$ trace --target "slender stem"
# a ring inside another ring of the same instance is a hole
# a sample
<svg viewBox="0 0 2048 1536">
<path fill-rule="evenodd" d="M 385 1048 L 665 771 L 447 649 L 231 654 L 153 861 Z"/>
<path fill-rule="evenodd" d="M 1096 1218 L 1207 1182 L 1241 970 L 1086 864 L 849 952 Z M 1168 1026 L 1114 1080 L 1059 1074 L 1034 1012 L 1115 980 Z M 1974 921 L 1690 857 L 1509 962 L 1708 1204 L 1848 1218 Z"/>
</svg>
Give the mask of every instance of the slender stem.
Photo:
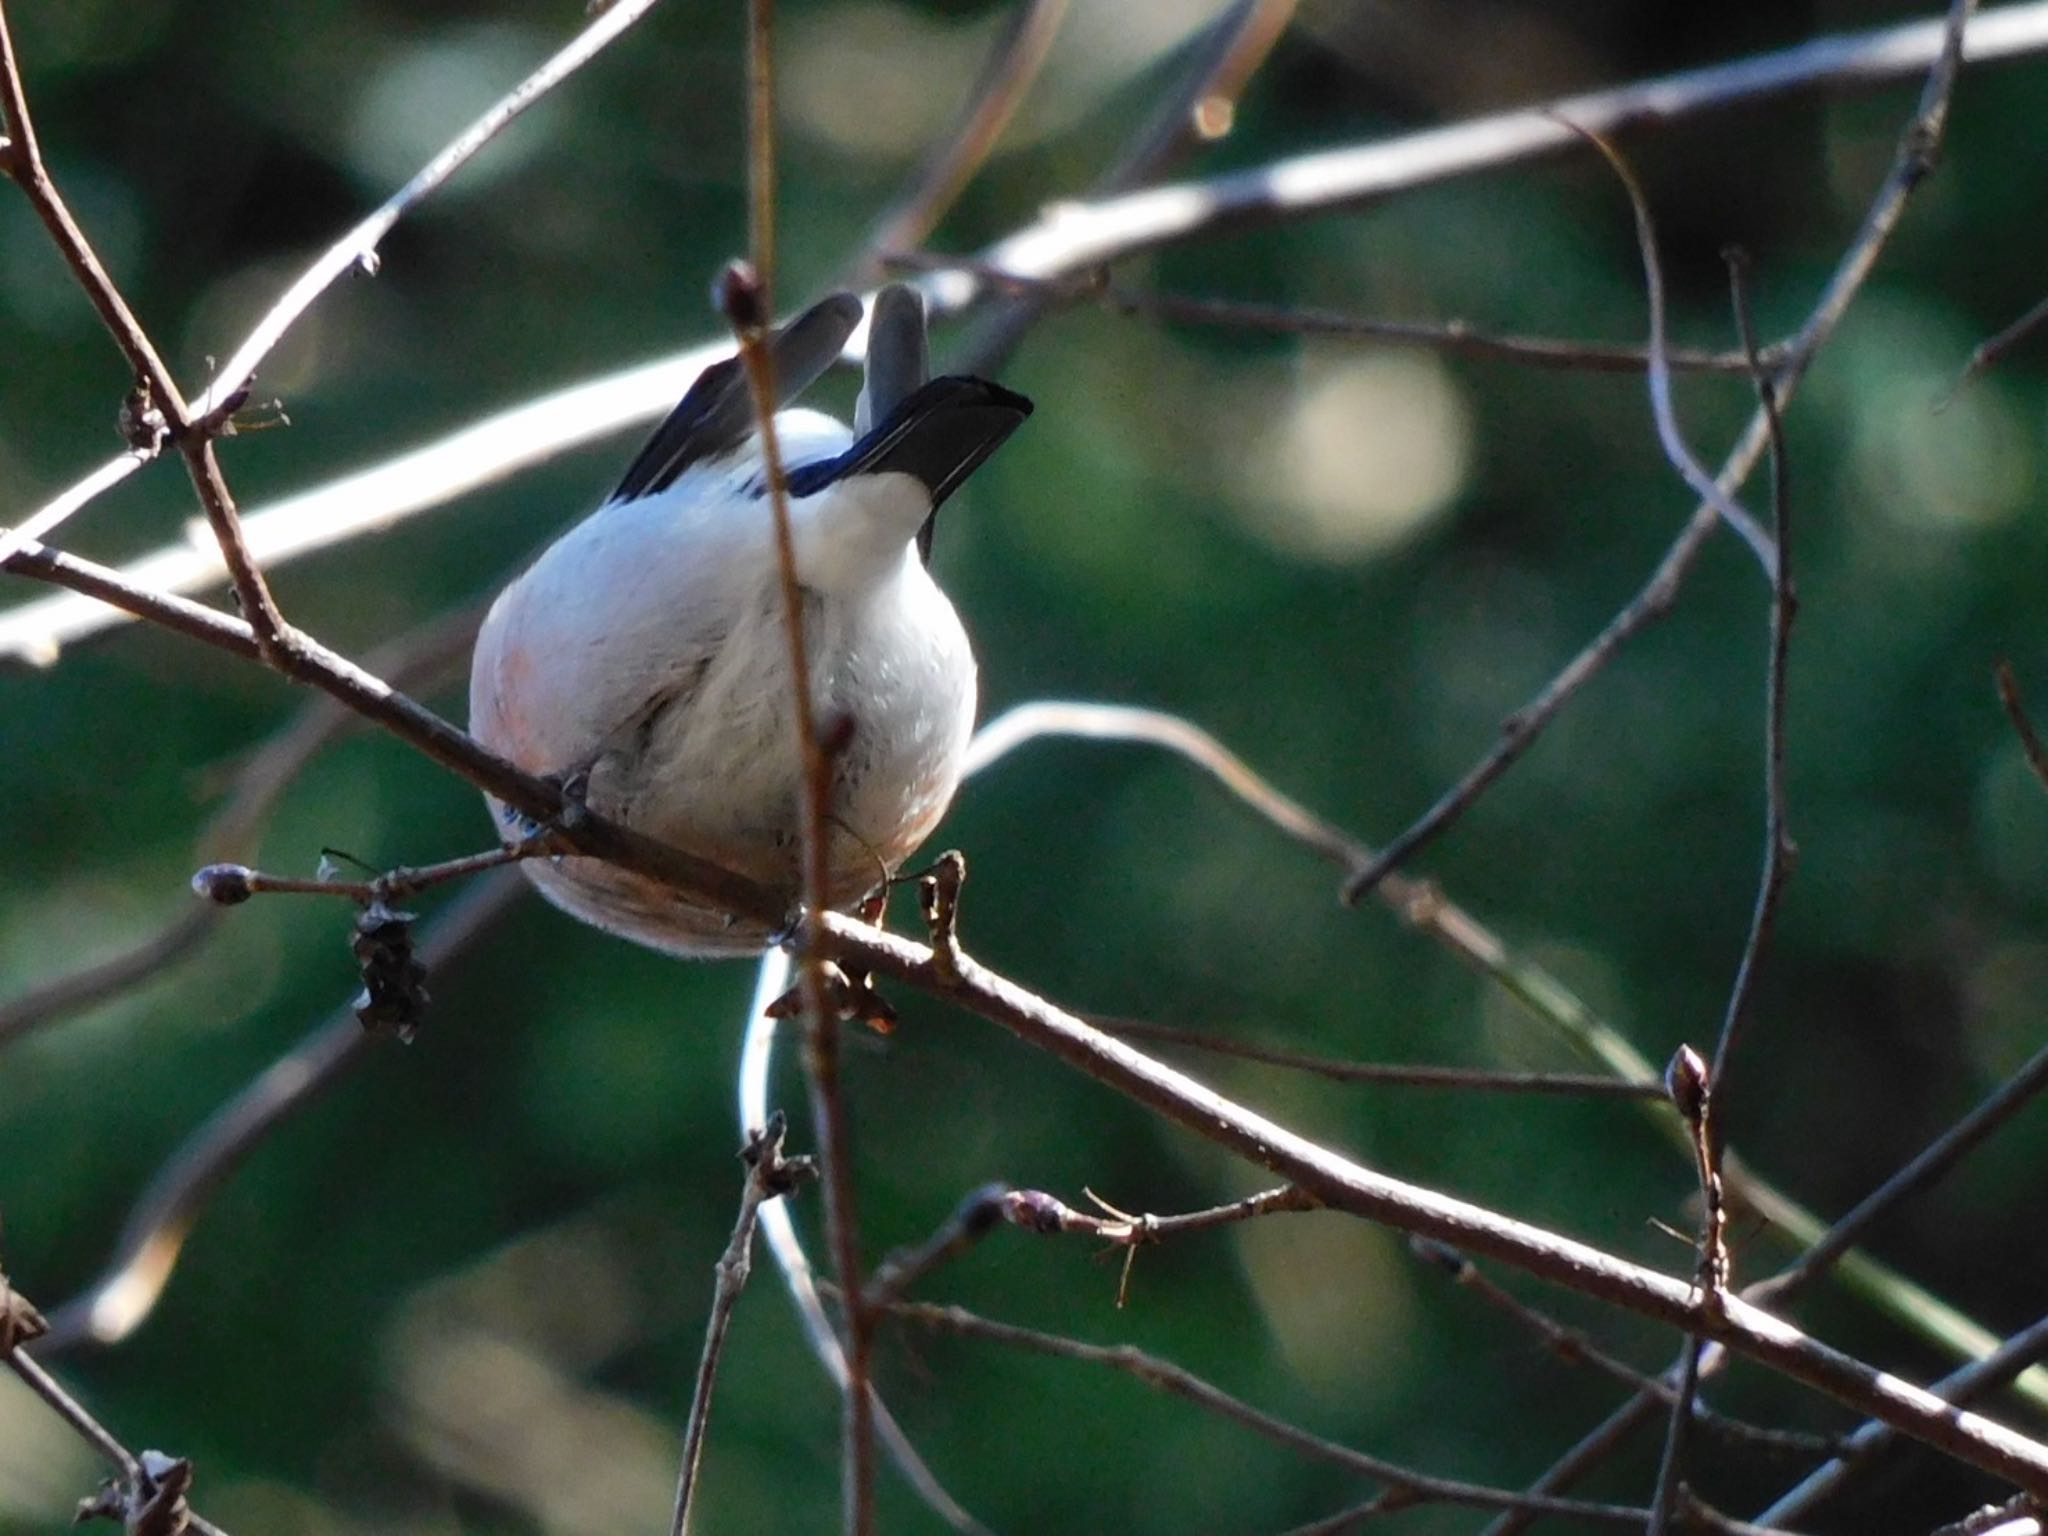
<svg viewBox="0 0 2048 1536">
<path fill-rule="evenodd" d="M 2026 711 L 2016 675 L 2009 661 L 2001 659 L 1997 665 L 1995 675 L 1999 698 L 2019 740 L 2029 768 L 2044 788 L 2048 788 L 2048 751 Z"/>
<path fill-rule="evenodd" d="M 840 1073 L 840 1022 L 828 996 L 814 919 L 829 907 L 828 828 L 831 764 L 819 737 L 804 617 L 804 594 L 797 575 L 786 474 L 776 430 L 772 360 L 764 341 L 760 306 L 749 299 L 734 328 L 754 398 L 772 510 L 801 774 L 799 788 L 805 922 L 795 935 L 800 990 L 804 1005 L 807 1068 L 811 1105 L 823 1159 L 827 1227 L 839 1282 L 846 1295 L 848 1381 L 844 1394 L 846 1530 L 849 1536 L 866 1536 L 873 1524 L 874 1426 L 869 1396 L 872 1322 L 863 1303 L 858 1219 L 850 1135 Z M 732 301 L 729 281 L 728 302 L 737 317 L 741 307 Z"/>
<path fill-rule="evenodd" d="M 888 259 L 887 253 L 921 244 L 976 175 L 1039 76 L 1068 9 L 1069 0 L 1023 0 L 995 44 L 962 105 L 958 119 L 937 137 L 931 154 L 902 193 L 876 221 L 864 243 L 858 276 L 867 281 Z"/>
<path fill-rule="evenodd" d="M 1637 1266 L 1570 1239 L 1365 1168 L 1144 1056 L 963 955 L 954 967 L 940 968 L 929 949 L 829 912 L 808 919 L 840 962 L 940 993 L 1166 1118 L 1304 1188 L 1330 1206 L 1505 1262 L 1583 1294 L 1705 1336 L 2019 1486 L 2048 1492 L 2048 1448 L 1974 1414 L 1960 1413 L 1930 1393 L 1822 1344 L 1782 1321 L 1732 1296 L 1709 1307 L 1693 1285 Z"/>
<path fill-rule="evenodd" d="M 995 292 L 1037 295 L 1053 302 L 1074 305 L 1093 304 L 1114 315 L 1185 325 L 1315 337 L 1424 348 L 1467 357 L 1562 371 L 1642 373 L 1651 365 L 1648 347 L 1485 332 L 1462 320 L 1415 322 L 1356 316 L 1327 310 L 1136 290 L 1103 281 L 1101 273 L 1077 278 L 1037 278 L 968 258 L 898 248 L 882 259 L 886 266 L 939 275 L 963 273 Z M 1666 347 L 1666 363 L 1676 371 L 1745 374 L 1750 365 L 1741 351 L 1716 352 Z M 1767 362 L 1782 358 L 1783 347 L 1766 349 Z"/>
<path fill-rule="evenodd" d="M 687 1536 L 720 1364 L 733 1312 L 750 1278 L 754 1234 L 761 1205 L 792 1191 L 800 1180 L 814 1171 L 807 1159 L 786 1160 L 782 1154 L 787 1124 L 778 1110 L 751 1138 L 742 1154 L 746 1168 L 738 1214 L 728 1245 L 715 1267 L 715 1287 L 681 1455 L 671 1536 Z"/>
<path fill-rule="evenodd" d="M 83 1291 L 51 1312 L 43 1349 L 56 1352 L 83 1344 L 112 1345 L 130 1336 L 153 1311 L 179 1259 L 185 1241 L 217 1191 L 262 1142 L 371 1053 L 378 1039 L 362 1026 L 352 1004 L 345 1004 L 213 1112 L 166 1160 L 130 1209 L 108 1265 Z M 509 870 L 475 884 L 425 924 L 415 955 L 430 973 L 438 973 L 487 932 L 527 887 Z"/>
<path fill-rule="evenodd" d="M 1923 72 L 1944 46 L 1941 22 L 1919 21 L 1816 38 L 1793 48 L 1553 101 L 1543 106 L 1281 159 L 1212 179 L 1066 203 L 987 250 L 988 264 L 1029 278 L 1089 271 L 1128 254 L 1182 242 L 1236 222 L 1301 218 L 1481 173 L 1557 150 L 1569 141 L 1554 114 L 1607 134 L 1648 123 L 1667 125 L 1715 111 L 1805 90 L 1870 88 Z M 250 540 L 271 567 L 443 505 L 470 490 L 670 408 L 695 374 L 728 353 L 722 342 L 695 346 L 655 362 L 575 384 L 486 417 L 371 468 L 316 486 L 244 518 Z M 99 603 L 61 597 L 0 613 L 0 653 L 47 663 L 62 646 L 121 620 Z M 2048 0 L 2024 0 L 1975 19 L 1968 32 L 1968 58 L 1976 65 L 2023 57 L 2048 49 Z M 233 359 L 274 346 L 319 290 L 358 259 L 350 236 L 295 285 Z M 131 567 L 154 585 L 192 592 L 219 580 L 218 559 L 181 541 L 151 552 Z M 109 461 L 58 496 L 59 502 L 90 500 L 140 467 L 132 453 Z M 933 283 L 927 297 L 934 314 L 954 313 L 974 302 L 982 290 L 970 277 Z M 601 46 L 606 23 L 636 18 L 652 0 L 616 0 L 582 37 Z M 1161 118 L 1184 133 L 1193 106 Z M 200 403 L 211 408 L 229 393 L 218 383 Z M 1249 45 L 1262 39 L 1253 16 L 1241 35 Z"/>
<path fill-rule="evenodd" d="M 1435 1502 L 1471 1508 L 1515 1508 L 1602 1524 L 1641 1528 L 1646 1513 L 1639 1508 L 1530 1495 L 1432 1476 L 1311 1433 L 1242 1401 L 1175 1363 L 1129 1346 L 1102 1346 L 986 1318 L 959 1307 L 895 1301 L 886 1307 L 887 1315 L 932 1330 L 981 1339 L 1051 1357 L 1108 1368 L 1235 1423 L 1281 1446 L 1388 1484 L 1403 1507 Z"/>
<path fill-rule="evenodd" d="M 1662 1099 L 1661 1085 L 1590 1074 L 1510 1071 L 1427 1065 L 1366 1063 L 1328 1058 L 1281 1048 L 1260 1045 L 1174 1026 L 1089 1014 L 1091 1024 L 1119 1037 L 1157 1042 L 1302 1071 L 1337 1082 L 1489 1092 L 1642 1099 Z"/>
</svg>

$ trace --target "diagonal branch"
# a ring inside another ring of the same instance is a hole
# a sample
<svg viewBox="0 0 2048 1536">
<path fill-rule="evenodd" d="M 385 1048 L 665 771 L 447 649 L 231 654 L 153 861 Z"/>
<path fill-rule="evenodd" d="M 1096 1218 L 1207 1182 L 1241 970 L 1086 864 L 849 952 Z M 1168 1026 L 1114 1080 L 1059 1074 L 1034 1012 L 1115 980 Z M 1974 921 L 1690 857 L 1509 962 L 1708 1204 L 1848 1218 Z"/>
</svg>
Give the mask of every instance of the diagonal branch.
<svg viewBox="0 0 2048 1536">
<path fill-rule="evenodd" d="M 1818 38 L 1793 48 L 1549 102 L 1545 105 L 1280 160 L 1231 175 L 1061 205 L 983 253 L 984 262 L 1022 278 L 1052 278 L 1090 270 L 1121 257 L 1188 239 L 1234 223 L 1299 219 L 1490 171 L 1564 148 L 1570 141 L 1556 113 L 1601 133 L 1622 133 L 1635 124 L 1673 122 L 1802 90 L 1872 88 L 1924 72 L 1942 53 L 1945 28 L 1928 21 Z M 701 370 L 727 353 L 716 343 L 693 346 L 660 360 L 573 384 L 251 513 L 244 521 L 251 550 L 270 567 L 448 503 L 471 490 L 667 410 Z M 0 653 L 47 665 L 65 645 L 122 621 L 98 602 L 59 596 L 0 612 Z M 2048 51 L 2048 0 L 2000 6 L 1970 23 L 1966 56 L 1975 65 Z M 182 592 L 199 591 L 220 579 L 218 556 L 181 542 L 151 553 L 126 569 L 141 584 Z M 981 296 L 983 284 L 960 273 L 930 282 L 927 300 L 934 315 L 958 312 Z M 87 501 L 138 467 L 126 455 L 101 466 L 51 504 Z M 352 253 L 330 272 L 300 280 L 315 294 L 356 259 Z M 373 251 L 380 211 L 343 242 L 369 229 Z M 265 350 L 284 331 L 263 322 Z M 1834 324 L 1824 308 L 1808 326 Z M 640 7 L 620 3 L 605 18 Z M 297 287 L 286 297 L 304 311 Z"/>
</svg>

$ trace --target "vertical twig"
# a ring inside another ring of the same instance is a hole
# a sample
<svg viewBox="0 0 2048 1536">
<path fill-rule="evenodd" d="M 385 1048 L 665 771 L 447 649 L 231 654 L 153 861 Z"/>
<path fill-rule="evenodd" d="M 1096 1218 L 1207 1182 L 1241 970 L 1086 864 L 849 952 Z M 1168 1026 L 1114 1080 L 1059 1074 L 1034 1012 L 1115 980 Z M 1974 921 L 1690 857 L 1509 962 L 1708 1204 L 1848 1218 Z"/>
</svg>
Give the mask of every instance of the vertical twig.
<svg viewBox="0 0 2048 1536">
<path fill-rule="evenodd" d="M 1777 553 L 1769 618 L 1765 722 L 1765 848 L 1752 920 L 1711 1064 L 1710 1077 L 1716 1096 L 1722 1096 L 1735 1048 L 1740 1039 L 1761 958 L 1769 942 L 1785 883 L 1798 853 L 1788 829 L 1784 767 L 1789 641 L 1798 606 L 1792 571 L 1789 467 L 1775 388 L 1758 364 L 1756 334 L 1746 278 L 1746 259 L 1739 251 L 1728 252 L 1732 300 L 1740 341 L 1750 364 L 1770 443 L 1772 534 Z M 1722 1149 L 1716 1121 L 1710 1149 L 1718 1169 Z"/>
<path fill-rule="evenodd" d="M 748 226 L 749 248 L 761 289 L 761 307 L 766 315 L 774 315 L 776 231 L 775 218 L 777 167 L 775 135 L 774 57 L 773 52 L 774 0 L 747 0 L 747 74 L 749 113 L 748 136 Z"/>
<path fill-rule="evenodd" d="M 816 1171 L 810 1159 L 783 1157 L 787 1121 L 778 1110 L 751 1136 L 741 1155 L 747 1166 L 739 1210 L 732 1236 L 716 1267 L 716 1285 L 687 1425 L 680 1465 L 672 1536 L 686 1536 L 720 1363 L 731 1317 L 750 1276 L 753 1240 L 760 1206 L 790 1192 Z"/>
<path fill-rule="evenodd" d="M 840 1079 L 839 1020 L 827 994 L 816 920 L 829 904 L 828 825 L 831 765 L 817 727 L 801 587 L 797 577 L 786 472 L 777 431 L 772 356 L 764 341 L 773 310 L 775 150 L 773 88 L 773 0 L 748 0 L 749 115 L 748 168 L 752 270 L 735 265 L 720 286 L 727 317 L 733 325 L 754 398 L 772 512 L 801 768 L 800 807 L 804 920 L 796 938 L 811 1110 L 823 1164 L 827 1232 L 845 1302 L 847 1380 L 844 1395 L 844 1524 L 849 1536 L 866 1536 L 873 1524 L 874 1428 L 870 1394 L 872 1325 L 865 1305 L 850 1138 Z"/>
</svg>

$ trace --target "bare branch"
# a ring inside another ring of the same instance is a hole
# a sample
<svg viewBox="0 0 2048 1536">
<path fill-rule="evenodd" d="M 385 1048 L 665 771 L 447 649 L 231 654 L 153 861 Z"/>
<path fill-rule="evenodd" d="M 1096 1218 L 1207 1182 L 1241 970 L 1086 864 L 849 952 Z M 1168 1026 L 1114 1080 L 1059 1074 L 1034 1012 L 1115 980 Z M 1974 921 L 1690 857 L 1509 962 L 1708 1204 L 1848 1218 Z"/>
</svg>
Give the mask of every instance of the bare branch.
<svg viewBox="0 0 2048 1536">
<path fill-rule="evenodd" d="M 1815 1471 L 1757 1518 L 1763 1522 L 1781 1522 L 1801 1518 L 1837 1491 L 1898 1438 L 1893 1426 L 1872 1420 L 1849 1436 L 1844 1453 Z M 1960 1405 L 1974 1402 L 2015 1379 L 2026 1368 L 2048 1357 L 2048 1316 L 2008 1339 L 1993 1355 L 1965 1365 L 1935 1384 L 1933 1390 L 1947 1401 Z M 2030 1488 L 2028 1492 L 2038 1499 L 2042 1491 Z"/>
<path fill-rule="evenodd" d="M 1943 51 L 1943 24 L 1916 22 L 1890 28 L 1818 38 L 1793 48 L 1444 127 L 1287 159 L 1230 175 L 1085 202 L 1069 202 L 983 253 L 986 264 L 1020 276 L 1046 278 L 1093 270 L 1114 259 L 1255 217 L 1289 219 L 1355 205 L 1511 165 L 1570 143 L 1556 113 L 1602 133 L 1618 133 L 1636 123 L 1664 123 L 1813 87 L 1868 88 L 1923 72 Z M 694 377 L 727 350 L 716 342 L 573 385 L 492 415 L 373 467 L 309 489 L 244 517 L 249 548 L 268 568 L 428 509 L 566 450 L 666 411 Z M 66 644 L 122 621 L 98 602 L 59 597 L 0 612 L 0 653 L 47 665 Z M 2001 6 L 1969 26 L 1967 58 L 1987 64 L 2048 50 L 2048 0 Z M 140 585 L 180 592 L 200 591 L 221 576 L 218 556 L 181 542 L 156 551 L 126 568 Z M 961 276 L 931 283 L 927 300 L 934 315 L 959 312 L 981 293 L 973 278 Z M 57 498 L 62 503 L 96 493 L 134 470 L 124 455 Z M 306 275 L 313 294 L 355 260 L 350 253 L 332 273 Z M 1822 309 L 1817 322 L 1830 330 L 1835 318 Z M 605 18 L 642 8 L 619 4 Z"/>
<path fill-rule="evenodd" d="M 1644 584 L 1593 639 L 1523 707 L 1503 721 L 1496 746 L 1345 886 L 1345 900 L 1354 902 L 1386 874 L 1443 833 L 1518 760 L 1577 692 L 1604 668 L 1633 636 L 1667 613 L 1722 514 L 1714 503 L 1699 505 Z M 1917 109 L 1902 133 L 1891 169 L 1774 379 L 1776 409 L 1782 412 L 1789 404 L 1805 372 L 1865 282 L 1903 214 L 1906 203 L 1931 166 L 1943 131 L 1973 0 L 1954 0 Z M 1714 485 L 1725 493 L 1740 487 L 1769 443 L 1770 415 L 1759 409 L 1728 456 Z M 1595 132 L 1604 131 L 1604 124 L 1567 102 L 1554 114 Z"/>
<path fill-rule="evenodd" d="M 1660 1100 L 1666 1096 L 1659 1084 L 1586 1074 L 1511 1071 L 1443 1066 L 1353 1062 L 1252 1043 L 1183 1028 L 1088 1013 L 1088 1022 L 1108 1033 L 1127 1039 L 1146 1040 L 1301 1071 L 1336 1082 L 1446 1089 L 1461 1091 L 1542 1094 Z"/>
<path fill-rule="evenodd" d="M 680 1465 L 672 1536 L 687 1536 L 692 1506 L 722 1354 L 733 1311 L 750 1277 L 753 1239 L 760 1206 L 792 1192 L 817 1171 L 809 1158 L 785 1159 L 782 1150 L 786 1134 L 786 1119 L 777 1111 L 749 1140 L 741 1155 L 746 1167 L 738 1216 L 728 1246 L 715 1267 L 716 1285 L 688 1420 Z"/>
<path fill-rule="evenodd" d="M 2025 1488 L 2048 1490 L 2048 1449 L 1990 1420 L 1956 1410 L 1925 1390 L 1838 1352 L 1741 1300 L 1729 1297 L 1710 1307 L 1691 1286 L 1572 1240 L 1363 1167 L 1280 1126 L 1109 1037 L 962 954 L 956 980 L 942 980 L 929 949 L 827 911 L 803 919 L 818 928 L 818 940 L 842 963 L 947 997 L 1161 1116 L 1305 1189 L 1327 1205 L 1505 1262 L 1570 1289 L 1720 1342 L 1737 1353 L 1820 1390 L 1961 1459 Z"/>
<path fill-rule="evenodd" d="M 2048 752 L 2026 711 L 2015 673 L 2009 661 L 2001 659 L 1997 665 L 1995 675 L 2000 701 L 2018 737 L 2030 769 L 2044 788 L 2048 788 Z"/>
<path fill-rule="evenodd" d="M 82 1344 L 112 1345 L 131 1335 L 152 1312 L 177 1262 L 184 1243 L 215 1193 L 272 1131 L 329 1088 L 374 1047 L 376 1040 L 347 1004 L 210 1116 L 161 1167 L 129 1213 L 110 1264 L 82 1293 L 52 1311 L 47 1350 L 64 1350 Z M 430 923 L 417 948 L 418 960 L 430 970 L 439 970 L 486 932 L 526 888 L 509 870 L 479 882 Z"/>
<path fill-rule="evenodd" d="M 1033 278 L 968 258 L 896 248 L 882 259 L 886 266 L 928 274 L 965 273 L 995 292 L 1035 295 L 1054 303 L 1095 305 L 1112 314 L 1174 324 L 1416 347 L 1474 358 L 1563 371 L 1637 373 L 1649 368 L 1648 348 L 1479 331 L 1463 320 L 1428 323 L 1360 317 L 1318 309 L 1139 291 L 1105 281 L 1102 272 L 1076 278 Z M 1742 353 L 1667 348 L 1667 361 L 1674 370 L 1715 373 L 1745 373 L 1750 365 Z M 1782 356 L 1782 346 L 1766 349 L 1766 359 Z"/>
<path fill-rule="evenodd" d="M 970 746 L 967 772 L 979 773 L 1028 741 L 1062 737 L 1160 746 L 1200 768 L 1288 837 L 1348 872 L 1370 863 L 1372 851 L 1275 789 L 1213 737 L 1185 719 L 1160 711 L 1073 701 L 1040 701 L 1017 706 L 984 726 Z M 1691 1156 L 1690 1133 L 1670 1106 L 1659 1074 L 1629 1041 L 1554 975 L 1510 949 L 1498 935 L 1431 885 L 1393 872 L 1375 888 L 1382 905 L 1500 987 L 1576 1049 L 1640 1091 L 1648 1113 Z M 1828 1261 L 1846 1285 L 1907 1328 L 1966 1358 L 1980 1357 L 1998 1347 L 1998 1337 L 1861 1250 L 1843 1248 Z M 1801 1243 L 1818 1242 L 1826 1223 L 1730 1155 L 1723 1158 L 1722 1175 L 1728 1196 Z M 2048 1402 L 2048 1385 L 2035 1372 L 2021 1384 L 2035 1403 Z"/>
<path fill-rule="evenodd" d="M 845 1388 L 845 1528 L 849 1536 L 864 1536 L 873 1528 L 874 1430 L 869 1392 L 871 1324 L 864 1306 L 858 1217 L 849 1125 L 840 1076 L 840 1016 L 827 995 L 823 955 L 807 922 L 797 932 L 796 951 L 806 1039 L 805 1063 L 823 1173 L 827 1230 L 839 1282 L 845 1292 L 848 1378 Z M 788 483 L 778 440 L 772 354 L 766 345 L 767 295 L 743 264 L 734 263 L 722 279 L 720 300 L 733 328 L 752 393 L 772 515 L 799 761 L 799 805 L 804 909 L 812 915 L 826 911 L 829 898 L 828 848 L 832 766 L 818 730 L 804 614 L 790 519 Z M 765 89 L 767 0 L 753 0 L 757 95 Z M 757 138 L 750 165 L 755 177 L 771 157 Z M 756 226 L 756 236 L 772 236 L 772 222 Z M 752 129 L 762 131 L 762 109 L 756 105 Z M 755 181 L 756 216 L 764 199 Z"/>
<path fill-rule="evenodd" d="M 873 225 L 865 241 L 858 281 L 872 281 L 889 252 L 921 245 L 981 168 L 1039 75 L 1068 8 L 1068 0 L 1023 0 L 996 42 L 962 104 L 958 118 L 937 136 L 932 152 L 907 187 Z"/>
<path fill-rule="evenodd" d="M 985 1340 L 1044 1355 L 1114 1369 L 1158 1390 L 1234 1422 L 1277 1444 L 1383 1482 L 1394 1492 L 1394 1508 L 1436 1502 L 1475 1508 L 1519 1508 L 1609 1525 L 1641 1527 L 1645 1511 L 1621 1506 L 1535 1496 L 1434 1477 L 1313 1434 L 1250 1405 L 1175 1364 L 1129 1346 L 1100 1346 L 979 1316 L 960 1307 L 896 1301 L 885 1307 L 888 1316 L 932 1330 Z"/>
<path fill-rule="evenodd" d="M 1948 392 L 1936 405 L 1937 412 L 1946 410 L 1962 391 L 2048 322 L 2048 297 L 2044 297 L 2008 326 L 1974 348 L 1959 376 Z"/>
</svg>

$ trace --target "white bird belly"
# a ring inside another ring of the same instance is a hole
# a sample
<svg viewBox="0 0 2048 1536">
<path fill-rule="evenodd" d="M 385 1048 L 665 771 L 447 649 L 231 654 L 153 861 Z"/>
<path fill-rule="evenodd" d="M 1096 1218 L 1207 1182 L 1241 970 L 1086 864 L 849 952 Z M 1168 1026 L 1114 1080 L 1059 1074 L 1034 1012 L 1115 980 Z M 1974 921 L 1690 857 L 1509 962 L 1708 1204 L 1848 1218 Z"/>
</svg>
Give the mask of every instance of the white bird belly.
<svg viewBox="0 0 2048 1536">
<path fill-rule="evenodd" d="M 546 557 L 503 595 L 487 622 L 472 683 L 472 730 L 531 771 L 578 777 L 590 809 L 747 876 L 786 896 L 793 914 L 801 893 L 800 768 L 780 584 L 757 570 L 713 645 L 681 659 L 653 652 L 629 601 L 587 632 L 561 610 L 560 574 Z M 976 666 L 957 614 L 913 554 L 882 581 L 853 593 L 807 593 L 806 624 L 815 716 L 822 734 L 838 743 L 828 815 L 829 903 L 843 907 L 893 873 L 942 815 L 954 791 L 975 711 Z M 752 954 L 773 938 L 767 926 L 691 904 L 659 884 L 593 859 L 530 860 L 522 867 L 547 898 L 582 919 L 658 948 L 686 955 Z M 576 741 L 526 728 L 526 722 L 580 720 Z M 579 710 L 537 689 L 579 688 Z M 519 818 L 494 803 L 501 827 L 516 836 Z M 538 663 L 527 652 L 537 645 L 551 652 Z"/>
</svg>

